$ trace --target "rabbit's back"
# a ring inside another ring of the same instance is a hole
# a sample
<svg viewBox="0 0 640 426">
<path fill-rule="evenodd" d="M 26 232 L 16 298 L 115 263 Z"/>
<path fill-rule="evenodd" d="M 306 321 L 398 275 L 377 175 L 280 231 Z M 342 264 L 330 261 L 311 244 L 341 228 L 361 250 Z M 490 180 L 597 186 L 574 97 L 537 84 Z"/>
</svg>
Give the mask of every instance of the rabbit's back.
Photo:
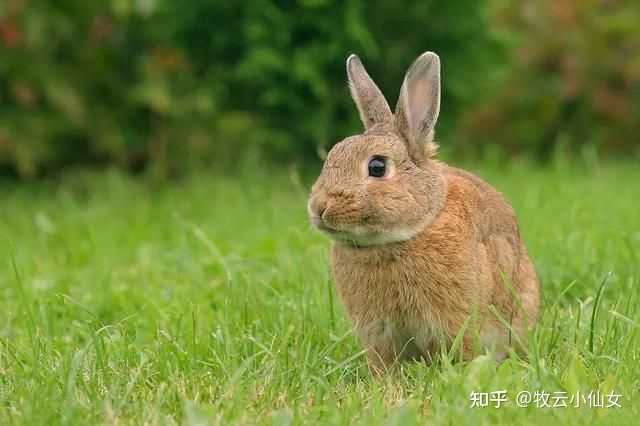
<svg viewBox="0 0 640 426">
<path fill-rule="evenodd" d="M 529 258 L 526 247 L 521 237 L 515 213 L 502 194 L 478 177 L 467 171 L 444 165 L 448 183 L 460 179 L 458 185 L 468 186 L 472 185 L 477 189 L 470 191 L 466 195 L 475 194 L 466 199 L 458 199 L 458 203 L 467 203 L 471 213 L 468 217 L 476 229 L 474 234 L 479 253 L 486 252 L 486 264 L 491 273 L 490 280 L 483 284 L 492 286 L 491 304 L 507 317 L 502 319 L 512 322 L 519 319 L 518 306 L 525 315 L 530 316 L 529 321 L 533 324 L 537 318 L 539 301 L 539 284 L 536 272 Z"/>
</svg>

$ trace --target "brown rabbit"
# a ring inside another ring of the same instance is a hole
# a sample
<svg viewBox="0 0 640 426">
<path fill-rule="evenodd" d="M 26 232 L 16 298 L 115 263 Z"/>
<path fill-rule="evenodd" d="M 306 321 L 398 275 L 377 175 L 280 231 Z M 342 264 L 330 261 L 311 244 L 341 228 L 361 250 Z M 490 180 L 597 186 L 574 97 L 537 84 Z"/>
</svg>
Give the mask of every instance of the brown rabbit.
<svg viewBox="0 0 640 426">
<path fill-rule="evenodd" d="M 375 372 L 384 371 L 398 360 L 422 358 L 428 361 L 440 351 L 450 349 L 456 336 L 460 336 L 462 356 L 468 360 L 481 349 L 492 348 L 501 359 L 512 343 L 522 350 L 529 329 L 537 322 L 539 306 L 539 285 L 537 276 L 521 238 L 513 209 L 498 191 L 471 173 L 451 167 L 435 159 L 437 146 L 433 141 L 440 103 L 440 60 L 436 54 L 427 51 L 417 59 L 406 74 L 394 116 L 379 89 L 371 79 L 357 56 L 351 54 L 346 63 L 350 89 L 365 128 L 364 134 L 347 138 L 333 147 L 312 190 L 308 207 L 311 223 L 334 240 L 332 251 L 332 269 L 338 292 L 353 322 L 357 336 L 368 351 L 369 364 Z"/>
</svg>

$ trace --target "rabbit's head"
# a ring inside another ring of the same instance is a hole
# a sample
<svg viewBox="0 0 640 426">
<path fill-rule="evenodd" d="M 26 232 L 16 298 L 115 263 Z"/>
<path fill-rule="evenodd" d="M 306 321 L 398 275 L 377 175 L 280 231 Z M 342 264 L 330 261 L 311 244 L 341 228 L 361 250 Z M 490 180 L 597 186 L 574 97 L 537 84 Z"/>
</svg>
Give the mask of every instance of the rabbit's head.
<svg viewBox="0 0 640 426">
<path fill-rule="evenodd" d="M 312 224 L 335 240 L 361 247 L 404 241 L 413 237 L 432 221 L 444 202 L 445 183 L 439 172 L 439 164 L 433 158 L 436 148 L 433 139 L 440 103 L 440 61 L 438 55 L 427 51 L 419 57 L 407 71 L 394 115 L 379 89 L 369 76 L 356 55 L 351 55 L 346 63 L 350 89 L 365 128 L 364 134 L 349 137 L 334 146 L 329 152 L 320 176 L 312 188 L 308 209 Z"/>
</svg>

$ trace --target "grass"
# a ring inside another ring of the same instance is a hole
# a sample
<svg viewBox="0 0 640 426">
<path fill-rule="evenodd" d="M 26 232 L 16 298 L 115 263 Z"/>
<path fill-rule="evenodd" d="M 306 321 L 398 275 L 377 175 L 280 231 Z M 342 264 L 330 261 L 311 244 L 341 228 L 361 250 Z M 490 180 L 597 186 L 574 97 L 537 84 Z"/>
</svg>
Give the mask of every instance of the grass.
<svg viewBox="0 0 640 426">
<path fill-rule="evenodd" d="M 635 164 L 597 164 L 587 167 L 560 165 L 541 168 L 518 162 L 505 167 L 476 167 L 477 172 L 508 195 L 519 215 L 522 230 L 543 281 L 544 313 L 530 344 L 528 362 L 514 356 L 498 366 L 484 355 L 468 363 L 451 363 L 446 357 L 437 365 L 410 364 L 380 381 L 372 378 L 333 287 L 328 268 L 328 241 L 311 230 L 306 220 L 305 205 L 309 180 L 292 171 L 243 173 L 238 178 L 200 174 L 163 186 L 111 172 L 70 174 L 49 183 L 0 184 L 0 424 L 294 424 L 298 423 L 351 424 L 634 424 L 640 415 L 640 296 L 640 168 Z M 519 391 L 621 393 L 620 408 L 554 408 L 518 407 L 514 401 Z M 509 402 L 500 408 L 471 408 L 470 393 L 506 390 Z"/>
</svg>

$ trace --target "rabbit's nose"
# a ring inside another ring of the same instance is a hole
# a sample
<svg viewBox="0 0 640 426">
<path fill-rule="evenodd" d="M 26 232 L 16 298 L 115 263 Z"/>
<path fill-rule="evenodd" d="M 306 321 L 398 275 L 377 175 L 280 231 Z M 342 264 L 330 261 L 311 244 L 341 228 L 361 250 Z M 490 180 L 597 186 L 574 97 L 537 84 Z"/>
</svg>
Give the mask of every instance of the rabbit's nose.
<svg viewBox="0 0 640 426">
<path fill-rule="evenodd" d="M 322 203 L 324 204 L 318 206 L 317 209 L 317 214 L 320 218 L 324 219 L 324 213 L 325 213 L 327 209 L 327 205 L 326 203 Z"/>
<path fill-rule="evenodd" d="M 327 208 L 327 201 L 325 197 L 319 196 L 315 196 L 317 197 L 312 198 L 309 205 L 310 214 L 314 217 L 318 219 L 322 219 L 325 212 Z"/>
</svg>

